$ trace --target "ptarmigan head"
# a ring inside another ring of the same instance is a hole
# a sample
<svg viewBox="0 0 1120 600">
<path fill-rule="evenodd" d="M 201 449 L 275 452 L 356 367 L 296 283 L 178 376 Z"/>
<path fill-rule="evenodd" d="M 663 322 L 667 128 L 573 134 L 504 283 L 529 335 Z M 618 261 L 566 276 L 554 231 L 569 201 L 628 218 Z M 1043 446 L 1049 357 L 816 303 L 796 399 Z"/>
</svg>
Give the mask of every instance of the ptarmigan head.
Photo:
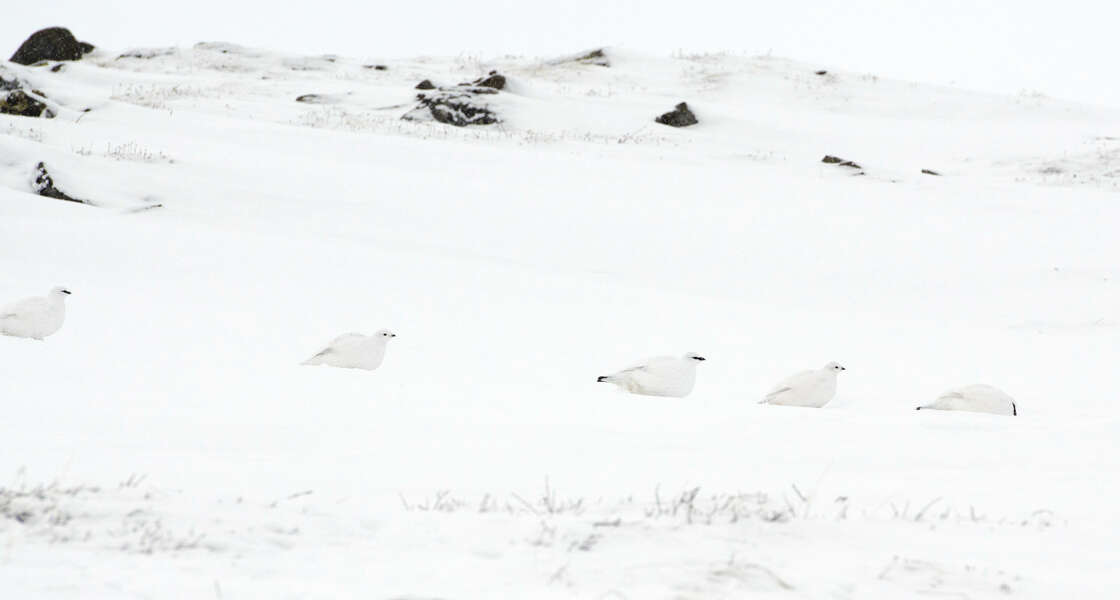
<svg viewBox="0 0 1120 600">
<path fill-rule="evenodd" d="M 70 291 L 64 287 L 59 286 L 51 289 L 48 295 L 55 297 L 63 298 L 68 295 L 72 295 Z"/>
<path fill-rule="evenodd" d="M 823 370 L 830 371 L 838 373 L 847 369 L 838 363 L 834 362 L 829 362 L 824 366 Z"/>
<path fill-rule="evenodd" d="M 689 352 L 682 357 L 686 360 L 701 362 L 706 360 L 706 358 L 700 355 L 695 353 Z"/>
<path fill-rule="evenodd" d="M 382 329 L 377 331 L 373 336 L 386 342 L 396 337 L 396 334 L 389 330 L 385 329 Z"/>
</svg>

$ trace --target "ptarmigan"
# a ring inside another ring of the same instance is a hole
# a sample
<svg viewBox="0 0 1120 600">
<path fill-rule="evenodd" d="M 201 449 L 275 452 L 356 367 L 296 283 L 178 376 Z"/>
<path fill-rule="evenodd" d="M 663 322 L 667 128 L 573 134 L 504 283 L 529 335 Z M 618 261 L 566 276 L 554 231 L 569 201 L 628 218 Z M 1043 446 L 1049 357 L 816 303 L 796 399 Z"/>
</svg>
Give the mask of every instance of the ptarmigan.
<svg viewBox="0 0 1120 600">
<path fill-rule="evenodd" d="M 1017 408 L 1013 398 L 1001 390 L 985 384 L 974 384 L 950 390 L 942 394 L 932 403 L 917 407 L 917 410 L 928 409 L 979 412 L 1011 416 L 1017 416 Z"/>
<path fill-rule="evenodd" d="M 597 381 L 612 383 L 631 393 L 644 395 L 672 397 L 685 397 L 694 389 L 697 364 L 706 358 L 693 353 L 687 353 L 680 357 L 664 356 L 654 357 L 640 364 L 609 375 L 598 377 Z"/>
<path fill-rule="evenodd" d="M 803 371 L 795 374 L 782 381 L 772 391 L 768 393 L 760 403 L 789 406 L 810 407 L 822 407 L 833 399 L 836 391 L 838 373 L 847 369 L 837 363 L 831 362 L 819 369 Z"/>
<path fill-rule="evenodd" d="M 0 308 L 0 334 L 17 337 L 30 338 L 41 340 L 55 333 L 62 327 L 65 317 L 65 298 L 72 293 L 63 287 L 56 287 L 51 289 L 45 297 L 30 297 Z"/>
<path fill-rule="evenodd" d="M 382 364 L 388 341 L 397 336 L 393 332 L 383 329 L 370 336 L 358 333 L 348 333 L 335 338 L 328 346 L 304 362 L 303 365 L 326 365 L 336 367 L 375 370 Z"/>
</svg>

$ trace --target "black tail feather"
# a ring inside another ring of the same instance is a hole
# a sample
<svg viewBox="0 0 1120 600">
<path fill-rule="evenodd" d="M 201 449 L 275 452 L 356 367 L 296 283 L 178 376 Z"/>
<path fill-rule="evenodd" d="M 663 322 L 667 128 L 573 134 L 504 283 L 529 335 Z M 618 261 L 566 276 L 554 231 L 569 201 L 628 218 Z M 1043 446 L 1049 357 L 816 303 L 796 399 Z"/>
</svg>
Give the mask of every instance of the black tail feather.
<svg viewBox="0 0 1120 600">
<path fill-rule="evenodd" d="M 607 380 L 607 376 L 600 376 L 597 378 L 597 382 L 606 382 Z"/>
</svg>

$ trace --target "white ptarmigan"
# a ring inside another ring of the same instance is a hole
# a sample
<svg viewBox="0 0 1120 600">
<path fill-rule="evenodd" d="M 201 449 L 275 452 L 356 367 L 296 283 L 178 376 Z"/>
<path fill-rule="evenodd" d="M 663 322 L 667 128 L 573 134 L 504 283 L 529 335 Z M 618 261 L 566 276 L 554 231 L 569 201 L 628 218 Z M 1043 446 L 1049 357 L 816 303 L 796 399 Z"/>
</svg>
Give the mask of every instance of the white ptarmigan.
<svg viewBox="0 0 1120 600">
<path fill-rule="evenodd" d="M 917 410 L 928 409 L 979 412 L 1011 416 L 1017 416 L 1017 408 L 1013 398 L 998 388 L 983 384 L 975 384 L 953 389 L 942 394 L 932 403 L 917 407 Z"/>
<path fill-rule="evenodd" d="M 383 329 L 370 336 L 358 333 L 348 333 L 335 338 L 328 346 L 301 364 L 307 365 L 326 365 L 336 367 L 375 370 L 382 364 L 385 355 L 387 344 L 396 334 L 388 330 Z"/>
<path fill-rule="evenodd" d="M 671 397 L 685 397 L 694 389 L 696 374 L 696 366 L 706 358 L 694 353 L 687 353 L 680 357 L 664 356 L 654 357 L 642 363 L 607 376 L 599 376 L 597 381 L 612 383 L 631 393 L 643 395 Z"/>
<path fill-rule="evenodd" d="M 45 297 L 30 297 L 0 308 L 0 334 L 11 336 L 41 340 L 55 333 L 62 327 L 65 317 L 65 298 L 72 293 L 63 287 L 56 287 L 51 289 Z"/>
<path fill-rule="evenodd" d="M 836 391 L 838 373 L 847 369 L 835 362 L 831 362 L 819 369 L 803 371 L 795 374 L 785 379 L 766 395 L 760 403 L 787 406 L 810 407 L 822 407 L 833 399 Z"/>
</svg>

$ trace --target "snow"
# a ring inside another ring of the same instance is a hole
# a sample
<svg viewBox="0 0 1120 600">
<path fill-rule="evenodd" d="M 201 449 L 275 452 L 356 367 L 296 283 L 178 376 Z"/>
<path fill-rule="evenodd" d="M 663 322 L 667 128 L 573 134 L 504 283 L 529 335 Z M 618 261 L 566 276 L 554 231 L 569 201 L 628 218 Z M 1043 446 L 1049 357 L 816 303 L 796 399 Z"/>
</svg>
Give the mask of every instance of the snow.
<svg viewBox="0 0 1120 600">
<path fill-rule="evenodd" d="M 249 597 L 509 598 L 784 597 L 898 598 L 928 593 L 1000 598 L 1105 597 L 1115 594 L 1117 456 L 1114 372 L 1120 353 L 1115 110 L 1033 96 L 999 96 L 894 80 L 779 59 L 720 54 L 661 56 L 611 49 L 611 68 L 530 59 L 414 58 L 372 71 L 363 58 L 301 56 L 214 43 L 125 60 L 105 49 L 60 71 L 7 65 L 63 108 L 55 120 L 0 116 L 0 298 L 65 282 L 72 290 L 65 328 L 44 342 L 1 337 L 0 583 L 14 598 Z M 421 78 L 452 85 L 495 70 L 509 77 L 507 91 L 488 97 L 503 124 L 473 129 L 402 120 Z M 675 348 L 697 349 L 709 360 L 688 399 L 623 395 L 594 382 L 604 366 Z M 299 367 L 326 332 L 375 329 L 389 323 L 398 334 L 391 360 L 374 372 Z M 755 404 L 781 375 L 835 358 L 848 369 L 831 404 L 811 410 Z M 1016 397 L 1019 417 L 912 410 L 961 381 L 986 381 Z M 29 176 L 43 160 L 60 190 L 98 204 L 90 207 L 31 195 Z M 686 100 L 701 124 L 673 130 L 651 119 Z M 828 153 L 856 161 L 863 172 L 819 162 Z M 309 92 L 335 99 L 328 106 L 295 102 Z"/>
<path fill-rule="evenodd" d="M 381 60 L 424 54 L 440 56 L 495 56 L 512 53 L 555 57 L 608 43 L 657 53 L 726 50 L 754 55 L 795 56 L 824 69 L 853 69 L 901 79 L 912 79 L 1009 94 L 1025 92 L 1120 108 L 1120 82 L 1111 77 L 1115 22 L 1120 18 L 1120 6 L 1095 0 L 1069 0 L 1058 7 L 1044 0 L 990 0 L 982 4 L 962 0 L 900 3 L 893 0 L 805 0 L 787 3 L 729 3 L 723 0 L 694 0 L 686 5 L 665 0 L 639 1 L 568 0 L 543 10 L 538 4 L 500 0 L 473 4 L 467 9 L 454 0 L 429 0 L 420 11 L 413 5 L 324 0 L 310 10 L 301 5 L 198 0 L 171 20 L 145 0 L 116 0 L 110 8 L 80 0 L 52 0 L 49 6 L 22 4 L 10 7 L 0 23 L 0 39 L 8 41 L 7 58 L 32 31 L 52 25 L 68 25 L 80 39 L 108 48 L 172 45 L 189 46 L 201 40 L 235 40 L 247 45 L 283 49 L 303 54 L 335 54 Z"/>
</svg>

